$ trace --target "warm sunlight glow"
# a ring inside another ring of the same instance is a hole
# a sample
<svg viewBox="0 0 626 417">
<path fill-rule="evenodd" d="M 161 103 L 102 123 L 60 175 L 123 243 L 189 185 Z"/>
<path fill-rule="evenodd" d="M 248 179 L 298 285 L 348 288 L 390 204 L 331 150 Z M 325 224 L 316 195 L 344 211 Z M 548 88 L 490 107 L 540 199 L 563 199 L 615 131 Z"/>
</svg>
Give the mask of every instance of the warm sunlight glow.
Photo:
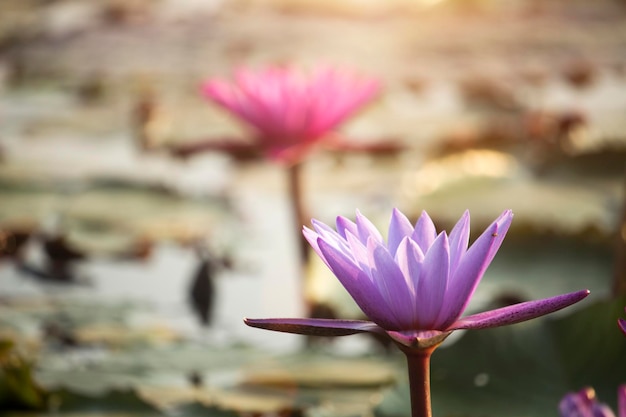
<svg viewBox="0 0 626 417">
<path fill-rule="evenodd" d="M 416 0 L 420 3 L 426 6 L 433 6 L 438 4 L 443 3 L 444 0 Z"/>
<path fill-rule="evenodd" d="M 504 153 L 491 150 L 470 150 L 465 152 L 447 156 L 424 164 L 420 169 L 407 175 L 403 184 L 403 189 L 406 194 L 415 195 L 422 195 L 435 191 L 443 185 L 458 181 L 468 177 L 482 177 L 497 178 L 510 176 L 518 166 L 513 157 Z"/>
</svg>

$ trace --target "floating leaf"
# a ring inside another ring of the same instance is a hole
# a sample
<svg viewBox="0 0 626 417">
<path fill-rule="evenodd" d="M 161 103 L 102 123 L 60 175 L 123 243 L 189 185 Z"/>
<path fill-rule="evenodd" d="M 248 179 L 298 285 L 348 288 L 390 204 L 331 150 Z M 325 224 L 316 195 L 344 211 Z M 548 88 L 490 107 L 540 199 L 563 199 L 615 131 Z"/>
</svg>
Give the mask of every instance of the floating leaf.
<svg viewBox="0 0 626 417">
<path fill-rule="evenodd" d="M 465 176 L 454 182 L 427 194 L 420 194 L 414 183 L 416 176 L 408 176 L 403 186 L 407 203 L 413 209 L 416 217 L 422 209 L 437 215 L 437 220 L 443 220 L 450 225 L 467 208 L 472 214 L 472 225 L 486 223 L 505 208 L 512 209 L 515 214 L 515 219 L 511 232 L 526 224 L 536 230 L 545 231 L 566 235 L 576 235 L 587 230 L 595 230 L 604 237 L 613 232 L 615 214 L 610 210 L 610 206 L 618 202 L 622 183 L 619 177 L 612 181 L 592 181 L 588 179 L 581 180 L 573 177 L 570 181 L 527 178 L 494 179 L 482 177 L 478 178 Z"/>
<path fill-rule="evenodd" d="M 379 386 L 390 385 L 395 379 L 395 371 L 386 361 L 376 360 L 316 357 L 310 354 L 302 354 L 277 362 L 267 363 L 263 366 L 258 365 L 247 371 L 245 377 L 246 383 L 255 385 L 321 387 L 351 387 L 349 388 Z"/>
<path fill-rule="evenodd" d="M 79 412 L 96 411 L 99 413 L 104 412 L 129 413 L 143 415 L 160 415 L 157 409 L 139 397 L 136 392 L 129 390 L 112 390 L 101 395 L 86 395 L 64 390 L 54 392 L 55 401 L 57 406 L 57 411 L 64 412 Z"/>
<path fill-rule="evenodd" d="M 175 408 L 176 415 L 187 417 L 238 417 L 242 414 L 232 410 L 226 410 L 219 407 L 212 406 L 210 407 L 197 403 L 191 403 Z"/>
<path fill-rule="evenodd" d="M 154 326 L 136 329 L 123 326 L 101 325 L 93 325 L 84 327 L 75 331 L 75 335 L 78 342 L 82 344 L 104 344 L 116 346 L 144 344 L 148 342 L 156 343 L 173 342 L 181 339 L 181 335 L 168 327 L 160 326 Z"/>
</svg>

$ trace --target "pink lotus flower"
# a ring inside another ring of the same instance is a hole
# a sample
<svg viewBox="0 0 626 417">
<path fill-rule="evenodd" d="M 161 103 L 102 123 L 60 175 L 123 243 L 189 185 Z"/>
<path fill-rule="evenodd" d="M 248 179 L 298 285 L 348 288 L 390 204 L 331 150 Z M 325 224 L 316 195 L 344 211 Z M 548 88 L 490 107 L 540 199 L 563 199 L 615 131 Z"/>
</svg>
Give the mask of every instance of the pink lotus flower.
<svg viewBox="0 0 626 417">
<path fill-rule="evenodd" d="M 586 387 L 576 392 L 571 392 L 565 395 L 559 404 L 559 413 L 561 417 L 615 417 L 613 411 L 605 404 L 598 402 L 594 388 Z M 618 389 L 618 417 L 626 417 L 626 385 L 621 385 Z"/>
<path fill-rule="evenodd" d="M 346 119 L 375 96 L 379 89 L 379 82 L 349 73 L 330 68 L 319 68 L 307 76 L 290 68 L 275 67 L 257 71 L 242 69 L 236 71 L 232 82 L 219 79 L 211 79 L 203 84 L 202 89 L 204 96 L 215 102 L 236 116 L 242 119 L 255 129 L 257 134 L 256 140 L 259 145 L 271 158 L 289 164 L 300 161 L 312 145 L 321 140 Z"/>
</svg>

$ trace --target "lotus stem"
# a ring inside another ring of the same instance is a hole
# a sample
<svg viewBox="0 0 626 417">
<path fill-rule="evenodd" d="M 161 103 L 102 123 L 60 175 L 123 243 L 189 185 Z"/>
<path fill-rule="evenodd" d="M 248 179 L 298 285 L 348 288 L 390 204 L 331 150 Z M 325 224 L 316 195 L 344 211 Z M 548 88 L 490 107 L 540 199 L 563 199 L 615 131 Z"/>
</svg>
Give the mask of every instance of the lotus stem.
<svg viewBox="0 0 626 417">
<path fill-rule="evenodd" d="M 432 417 L 431 399 L 430 390 L 430 359 L 433 351 L 435 350 L 436 346 L 424 349 L 403 349 L 407 359 L 409 380 L 412 417 Z"/>
<path fill-rule="evenodd" d="M 298 251 L 302 269 L 304 269 L 309 257 L 309 247 L 308 243 L 301 233 L 302 227 L 309 224 L 309 222 L 306 217 L 306 212 L 304 208 L 304 203 L 302 195 L 302 163 L 297 162 L 297 163 L 292 164 L 287 168 L 288 182 L 288 191 L 291 202 L 295 224 L 294 223 L 298 247 Z"/>
<path fill-rule="evenodd" d="M 619 222 L 617 226 L 616 234 L 615 253 L 615 265 L 613 285 L 613 295 L 617 297 L 622 295 L 626 295 L 626 172 L 624 172 L 623 189 L 624 194 Z"/>
</svg>

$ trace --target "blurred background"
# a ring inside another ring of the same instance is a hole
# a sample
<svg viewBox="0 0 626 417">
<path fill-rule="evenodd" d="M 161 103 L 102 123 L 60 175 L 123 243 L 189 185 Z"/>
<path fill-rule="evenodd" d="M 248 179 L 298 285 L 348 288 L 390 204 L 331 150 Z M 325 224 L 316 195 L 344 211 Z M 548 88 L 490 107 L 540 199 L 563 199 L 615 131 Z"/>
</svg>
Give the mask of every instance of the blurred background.
<svg viewBox="0 0 626 417">
<path fill-rule="evenodd" d="M 433 358 L 433 399 L 436 415 L 556 415 L 557 400 L 567 391 L 594 384 L 604 401 L 614 404 L 617 383 L 626 381 L 625 343 L 615 323 L 626 302 L 626 211 L 624 205 L 624 157 L 626 153 L 626 3 L 620 0 L 342 0 L 0 0 L 0 407 L 14 415 L 218 415 L 401 416 L 410 414 L 402 360 L 378 341 L 360 335 L 326 342 L 247 328 L 242 317 L 301 317 L 309 313 L 302 300 L 310 300 L 317 316 L 360 318 L 357 308 L 315 255 L 301 268 L 284 170 L 270 161 L 240 150 L 250 139 L 250 128 L 200 96 L 199 85 L 209 77 L 228 77 L 235 68 L 286 65 L 307 69 L 321 64 L 346 68 L 382 81 L 381 95 L 341 127 L 343 146 L 321 147 L 303 165 L 302 188 L 307 214 L 330 224 L 338 214 L 353 218 L 357 208 L 384 231 L 394 206 L 414 220 L 426 209 L 439 228 L 449 230 L 466 208 L 471 212 L 474 238 L 506 208 L 515 211 L 513 226 L 469 307 L 473 311 L 589 288 L 590 299 L 550 319 L 496 330 L 454 335 Z M 231 144 L 200 152 L 180 152 L 198 139 Z"/>
</svg>

